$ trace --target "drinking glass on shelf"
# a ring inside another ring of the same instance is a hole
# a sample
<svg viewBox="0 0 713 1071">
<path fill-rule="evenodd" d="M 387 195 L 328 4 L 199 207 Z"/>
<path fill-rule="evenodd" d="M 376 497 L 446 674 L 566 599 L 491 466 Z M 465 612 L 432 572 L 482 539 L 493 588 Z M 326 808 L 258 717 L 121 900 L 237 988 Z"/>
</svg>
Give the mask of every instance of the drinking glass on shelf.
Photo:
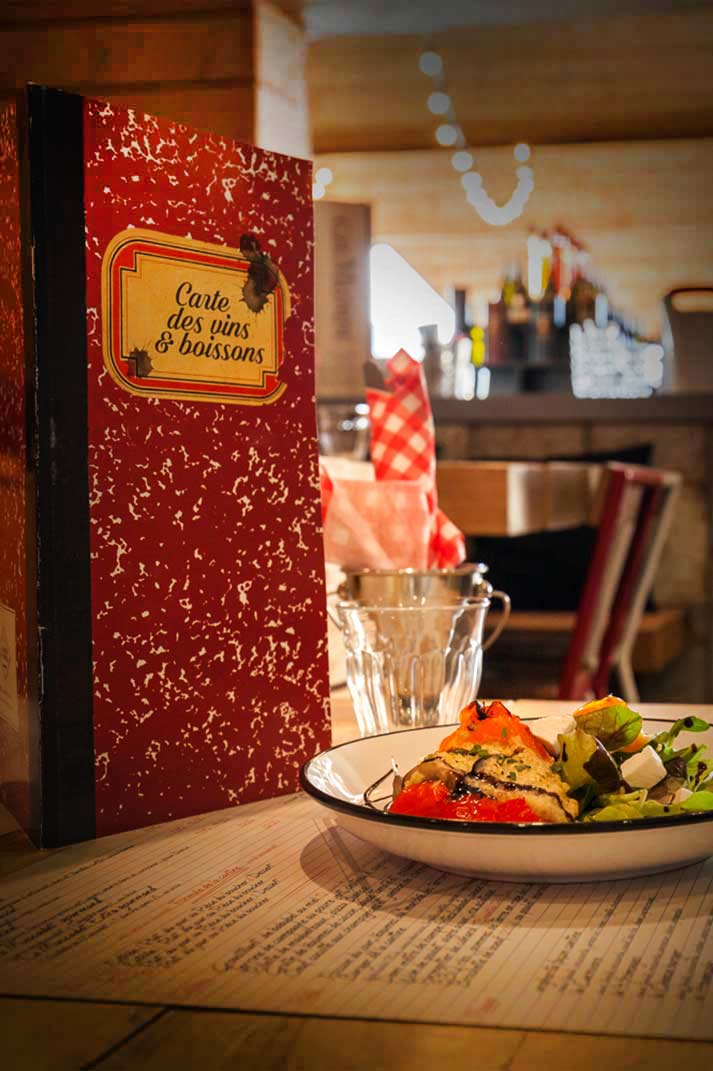
<svg viewBox="0 0 713 1071">
<path fill-rule="evenodd" d="M 319 404 L 317 411 L 319 449 L 320 455 L 327 456 L 345 457 L 357 460 L 364 460 L 368 457 L 369 441 L 369 429 L 368 406 L 364 403 L 355 405 Z"/>
</svg>

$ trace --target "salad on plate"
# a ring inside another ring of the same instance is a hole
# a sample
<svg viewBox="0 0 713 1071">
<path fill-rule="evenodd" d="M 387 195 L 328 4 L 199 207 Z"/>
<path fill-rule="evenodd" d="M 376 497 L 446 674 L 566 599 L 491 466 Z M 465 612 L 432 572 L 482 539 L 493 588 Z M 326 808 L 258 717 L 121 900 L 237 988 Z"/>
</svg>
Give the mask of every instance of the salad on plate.
<svg viewBox="0 0 713 1071">
<path fill-rule="evenodd" d="M 683 718 L 652 737 L 643 732 L 642 718 L 621 699 L 612 695 L 585 704 L 570 715 L 555 715 L 524 722 L 497 700 L 486 705 L 475 700 L 461 711 L 458 727 L 444 738 L 437 751 L 426 756 L 403 776 L 395 771 L 392 799 L 387 813 L 474 822 L 543 823 L 602 822 L 665 817 L 713 811 L 713 760 L 702 743 L 677 743 L 681 733 L 701 733 L 711 726 L 695 715 Z"/>
</svg>

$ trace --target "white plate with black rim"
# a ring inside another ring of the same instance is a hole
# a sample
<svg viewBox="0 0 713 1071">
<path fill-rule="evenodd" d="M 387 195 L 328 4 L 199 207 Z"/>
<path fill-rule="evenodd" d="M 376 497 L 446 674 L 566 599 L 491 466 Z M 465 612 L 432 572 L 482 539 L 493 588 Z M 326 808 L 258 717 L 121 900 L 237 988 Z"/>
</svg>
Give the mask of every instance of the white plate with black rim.
<svg viewBox="0 0 713 1071">
<path fill-rule="evenodd" d="M 455 873 L 484 879 L 518 882 L 580 882 L 613 880 L 676 869 L 699 861 L 713 854 L 713 812 L 630 821 L 558 824 L 477 823 L 389 814 L 385 811 L 391 791 L 393 760 L 404 773 L 436 749 L 449 729 L 448 725 L 394 732 L 351 741 L 325 750 L 307 762 L 301 770 L 301 787 L 346 830 L 384 851 Z M 692 740 L 713 747 L 713 730 L 700 735 L 681 734 L 676 743 L 679 747 Z M 644 727 L 649 734 L 662 731 L 671 723 L 647 720 Z M 371 802 L 364 797 L 369 788 Z"/>
</svg>

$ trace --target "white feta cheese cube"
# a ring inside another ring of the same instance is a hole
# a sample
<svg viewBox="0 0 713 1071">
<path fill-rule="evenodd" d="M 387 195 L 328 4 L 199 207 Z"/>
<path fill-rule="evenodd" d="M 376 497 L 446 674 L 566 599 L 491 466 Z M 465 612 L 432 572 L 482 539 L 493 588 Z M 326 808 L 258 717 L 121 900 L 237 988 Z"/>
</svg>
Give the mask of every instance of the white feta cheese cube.
<svg viewBox="0 0 713 1071">
<path fill-rule="evenodd" d="M 576 721 L 572 715 L 551 715 L 528 723 L 533 735 L 542 742 L 549 753 L 558 758 L 560 750 L 557 737 L 571 732 L 576 728 Z"/>
<path fill-rule="evenodd" d="M 651 746 L 646 746 L 639 752 L 633 755 L 621 764 L 621 774 L 632 788 L 650 789 L 666 776 L 666 770 L 661 759 Z"/>
<path fill-rule="evenodd" d="M 689 789 L 685 787 L 680 787 L 676 792 L 673 797 L 671 801 L 673 804 L 680 803 L 689 798 L 693 793 Z"/>
</svg>

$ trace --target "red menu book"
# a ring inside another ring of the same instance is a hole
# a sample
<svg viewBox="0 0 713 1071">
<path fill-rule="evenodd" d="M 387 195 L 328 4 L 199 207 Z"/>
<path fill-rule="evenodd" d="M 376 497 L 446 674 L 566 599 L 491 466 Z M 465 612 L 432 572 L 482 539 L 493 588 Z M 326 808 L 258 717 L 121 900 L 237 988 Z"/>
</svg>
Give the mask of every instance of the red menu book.
<svg viewBox="0 0 713 1071">
<path fill-rule="evenodd" d="M 52 846 L 294 791 L 301 763 L 329 741 L 327 656 L 313 371 L 311 164 L 110 104 L 32 86 L 17 104 L 0 114 L 0 498 L 0 779 L 2 798 L 40 845 Z"/>
</svg>

